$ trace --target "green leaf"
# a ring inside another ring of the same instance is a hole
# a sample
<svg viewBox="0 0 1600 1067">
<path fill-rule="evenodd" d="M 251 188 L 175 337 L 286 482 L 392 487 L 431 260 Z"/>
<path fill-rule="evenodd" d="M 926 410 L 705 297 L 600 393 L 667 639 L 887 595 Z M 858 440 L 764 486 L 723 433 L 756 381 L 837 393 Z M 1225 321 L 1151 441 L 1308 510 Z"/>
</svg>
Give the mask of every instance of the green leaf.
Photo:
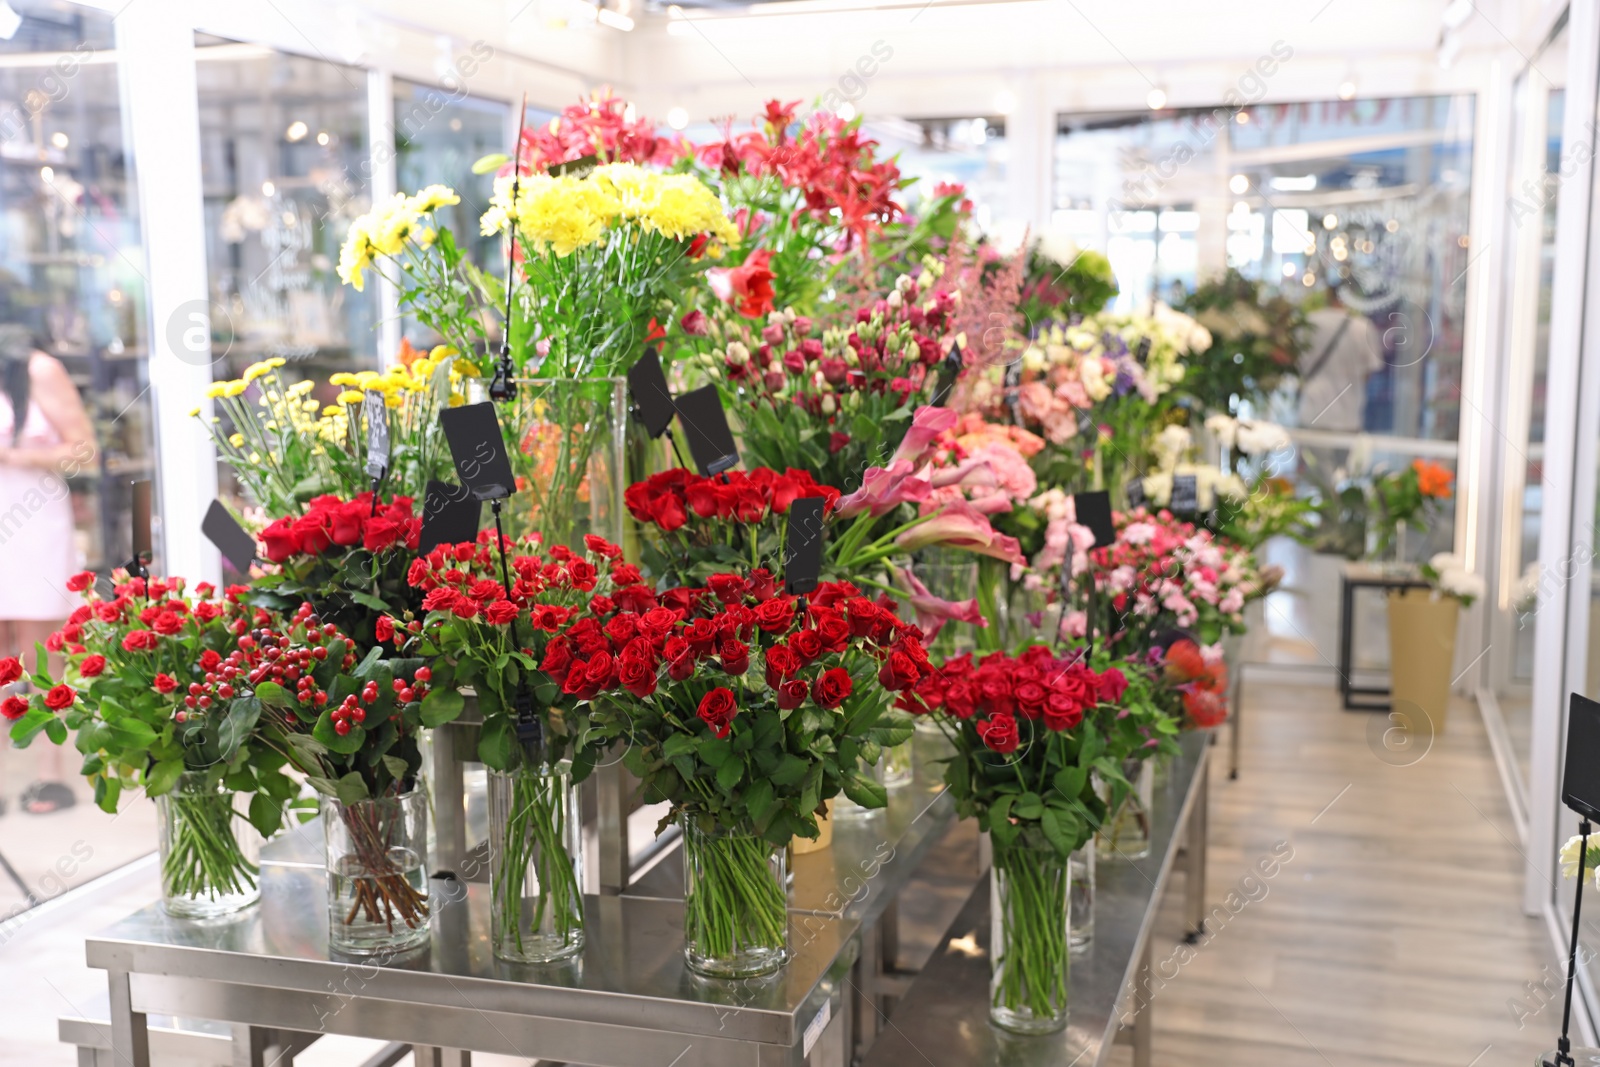
<svg viewBox="0 0 1600 1067">
<path fill-rule="evenodd" d="M 1077 834 L 1080 828 L 1077 820 L 1069 814 L 1058 813 L 1055 809 L 1046 807 L 1042 813 L 1041 824 L 1044 834 L 1058 854 L 1064 858 L 1069 856 L 1078 846 Z"/>
<path fill-rule="evenodd" d="M 513 740 L 511 724 L 502 716 L 485 721 L 481 730 L 478 751 L 480 761 L 491 768 L 503 771 L 509 769 L 512 754 Z"/>
<path fill-rule="evenodd" d="M 296 703 L 293 697 L 285 687 L 278 683 L 270 681 L 263 681 L 255 686 L 255 696 L 261 703 L 276 707 L 290 707 Z"/>
<path fill-rule="evenodd" d="M 716 781 L 719 788 L 726 792 L 731 792 L 744 775 L 745 769 L 744 763 L 740 760 L 735 758 L 727 758 L 716 770 Z"/>
<path fill-rule="evenodd" d="M 407 776 L 409 769 L 405 759 L 387 754 L 381 757 L 381 763 L 395 781 L 403 781 Z"/>
<path fill-rule="evenodd" d="M 106 812 L 112 814 L 116 813 L 121 790 L 121 784 L 120 780 L 103 776 L 95 778 L 95 788 L 94 797 L 96 805 Z"/>
<path fill-rule="evenodd" d="M 887 793 L 885 787 L 880 783 L 867 779 L 857 771 L 852 770 L 844 775 L 842 783 L 843 789 L 847 797 L 863 808 L 873 809 L 886 807 L 887 802 Z"/>
<path fill-rule="evenodd" d="M 464 698 L 458 690 L 436 688 L 429 691 L 421 703 L 420 711 L 422 724 L 430 728 L 436 728 L 454 720 L 460 715 L 465 703 Z"/>
<path fill-rule="evenodd" d="M 681 756 L 688 755 L 694 752 L 696 745 L 696 739 L 688 734 L 675 733 L 668 737 L 662 748 L 662 758 L 669 760 L 673 760 Z"/>
<path fill-rule="evenodd" d="M 1043 810 L 1043 802 L 1039 795 L 1030 791 L 1023 794 L 1015 803 L 1012 809 L 1013 816 L 1019 819 L 1028 820 L 1035 820 L 1040 818 Z"/>
<path fill-rule="evenodd" d="M 335 794 L 341 802 L 348 805 L 368 798 L 369 794 L 366 783 L 359 772 L 351 771 L 341 777 L 334 784 Z"/>
<path fill-rule="evenodd" d="M 789 753 L 785 753 L 775 769 L 769 776 L 774 785 L 781 787 L 787 787 L 799 782 L 804 778 L 809 769 L 808 761 Z"/>
<path fill-rule="evenodd" d="M 68 731 L 65 723 L 60 719 L 53 716 L 45 724 L 45 732 L 49 740 L 57 745 L 64 744 L 68 739 Z"/>
<path fill-rule="evenodd" d="M 248 810 L 248 818 L 253 827 L 265 838 L 269 838 L 277 832 L 282 822 L 284 804 L 280 801 L 261 792 L 252 796 Z"/>
<path fill-rule="evenodd" d="M 157 734 L 148 724 L 129 715 L 108 724 L 114 743 L 124 749 L 146 750 L 157 741 Z"/>
<path fill-rule="evenodd" d="M 759 779 L 745 792 L 744 799 L 752 817 L 758 827 L 764 827 L 776 802 L 773 788 L 771 782 L 765 779 Z"/>
<path fill-rule="evenodd" d="M 362 726 L 352 724 L 351 729 L 341 737 L 333 728 L 330 709 L 336 705 L 331 701 L 313 728 L 312 736 L 330 752 L 346 755 L 353 754 L 361 749 L 366 737 L 366 729 Z"/>
<path fill-rule="evenodd" d="M 509 157 L 503 153 L 491 153 L 480 158 L 473 163 L 471 169 L 474 175 L 485 175 L 497 170 L 508 162 Z"/>
<path fill-rule="evenodd" d="M 261 701 L 254 695 L 240 698 L 233 701 L 224 717 L 219 730 L 220 760 L 230 761 L 256 725 L 261 713 Z"/>
<path fill-rule="evenodd" d="M 1081 766 L 1067 767 L 1055 775 L 1053 783 L 1055 790 L 1064 798 L 1069 800 L 1079 798 L 1087 781 L 1087 770 Z"/>
<path fill-rule="evenodd" d="M 162 795 L 171 790 L 185 770 L 184 762 L 180 759 L 158 761 L 145 776 L 145 792 L 147 796 L 154 797 Z"/>
<path fill-rule="evenodd" d="M 346 590 L 348 596 L 357 603 L 374 611 L 386 613 L 390 611 L 390 607 L 383 599 L 365 591 L 357 590 Z"/>
</svg>

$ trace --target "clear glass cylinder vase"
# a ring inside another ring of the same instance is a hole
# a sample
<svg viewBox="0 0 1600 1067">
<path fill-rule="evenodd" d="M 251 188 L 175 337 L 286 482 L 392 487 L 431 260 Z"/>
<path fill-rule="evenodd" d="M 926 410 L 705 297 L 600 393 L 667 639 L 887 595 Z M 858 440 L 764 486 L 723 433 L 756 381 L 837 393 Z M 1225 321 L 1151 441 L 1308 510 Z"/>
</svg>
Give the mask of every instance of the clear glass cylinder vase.
<svg viewBox="0 0 1600 1067">
<path fill-rule="evenodd" d="M 1050 847 L 1034 848 L 1019 843 L 1004 847 L 995 843 L 991 876 L 991 1020 L 1002 1029 L 1021 1034 L 1042 1034 L 1062 1029 L 1067 1024 L 1069 959 L 1068 934 L 1070 923 L 1069 862 Z"/>
<path fill-rule="evenodd" d="M 218 781 L 208 782 L 204 773 L 185 772 L 169 792 L 157 797 L 161 878 L 164 910 L 172 916 L 183 918 L 211 918 L 236 912 L 259 901 L 258 864 L 261 838 L 248 821 L 241 798 Z"/>
<path fill-rule="evenodd" d="M 427 941 L 430 927 L 427 861 L 427 808 L 425 790 L 418 788 L 397 796 L 370 798 L 348 804 L 324 797 L 321 808 L 325 839 L 331 948 L 345 953 L 363 955 L 400 952 Z"/>
<path fill-rule="evenodd" d="M 593 533 L 620 545 L 624 535 L 628 413 L 626 379 L 618 378 L 530 379 L 518 380 L 518 396 L 512 414 L 516 439 L 510 453 L 519 488 L 507 534 L 531 531 L 541 534 L 547 547 L 560 544 L 582 552 L 584 535 Z"/>
<path fill-rule="evenodd" d="M 1128 760 L 1123 763 L 1123 774 L 1134 786 L 1120 804 L 1111 809 L 1097 836 L 1097 848 L 1101 859 L 1134 860 L 1144 858 L 1150 852 L 1152 816 L 1154 801 L 1154 764 L 1148 760 Z M 1111 791 L 1109 783 L 1100 782 L 1101 797 L 1110 805 Z"/>
<path fill-rule="evenodd" d="M 518 962 L 539 963 L 569 958 L 581 952 L 584 942 L 584 919 L 581 880 L 583 857 L 580 807 L 569 761 L 558 764 L 534 763 L 506 772 L 490 771 L 488 782 L 492 950 L 497 957 Z"/>
<path fill-rule="evenodd" d="M 914 765 L 913 742 L 909 739 L 901 744 L 885 748 L 881 757 L 882 769 L 882 780 L 885 787 L 891 789 L 906 785 L 914 780 Z"/>
<path fill-rule="evenodd" d="M 1094 912 L 1096 865 L 1096 847 L 1092 840 L 1073 852 L 1069 859 L 1070 893 L 1070 916 L 1069 945 L 1072 952 L 1085 951 L 1092 942 L 1094 933 Z"/>
<path fill-rule="evenodd" d="M 689 970 L 705 976 L 721 978 L 747 978 L 776 972 L 788 958 L 787 883 L 787 850 L 763 839 L 748 827 L 704 829 L 693 815 L 685 815 L 682 822 L 685 887 L 685 954 Z"/>
</svg>

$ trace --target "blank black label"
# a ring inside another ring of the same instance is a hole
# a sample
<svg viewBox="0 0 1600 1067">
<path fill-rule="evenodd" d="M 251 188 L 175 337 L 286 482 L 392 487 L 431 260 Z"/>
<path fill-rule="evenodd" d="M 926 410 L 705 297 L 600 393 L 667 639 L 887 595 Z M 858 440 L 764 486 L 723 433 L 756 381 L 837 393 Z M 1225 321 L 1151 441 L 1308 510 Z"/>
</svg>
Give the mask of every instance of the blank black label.
<svg viewBox="0 0 1600 1067">
<path fill-rule="evenodd" d="M 1142 482 L 1142 479 L 1135 475 L 1127 485 L 1127 497 L 1130 510 L 1146 506 L 1147 499 Z"/>
<path fill-rule="evenodd" d="M 1075 494 L 1074 499 L 1076 522 L 1088 528 L 1094 535 L 1094 548 L 1101 548 L 1114 544 L 1116 538 L 1109 493 L 1102 490 Z"/>
<path fill-rule="evenodd" d="M 932 406 L 943 406 L 955 384 L 963 365 L 962 351 L 958 342 L 952 344 L 950 351 L 939 364 L 932 401 Z"/>
<path fill-rule="evenodd" d="M 707 385 L 677 398 L 675 405 L 690 450 L 700 474 L 709 477 L 734 467 L 739 461 L 739 454 L 722 405 L 720 394 L 715 385 Z"/>
<path fill-rule="evenodd" d="M 366 390 L 363 402 L 363 413 L 367 423 L 367 447 L 366 472 L 369 478 L 375 482 L 381 481 L 388 473 L 391 451 L 388 411 L 384 394 L 376 390 Z"/>
<path fill-rule="evenodd" d="M 135 559 L 146 561 L 153 555 L 152 514 L 152 483 L 149 479 L 132 482 L 131 488 L 132 492 L 131 515 L 132 520 L 131 537 L 132 551 Z"/>
<path fill-rule="evenodd" d="M 804 595 L 818 586 L 822 554 L 825 501 L 821 497 L 796 498 L 791 504 L 788 513 L 784 557 L 785 591 L 790 595 Z"/>
<path fill-rule="evenodd" d="M 1565 767 L 1562 785 L 1562 800 L 1566 805 L 1587 818 L 1600 819 L 1600 703 L 1573 692 L 1570 698 Z"/>
<path fill-rule="evenodd" d="M 506 450 L 494 403 L 489 402 L 441 410 L 441 420 L 460 482 L 481 502 L 510 497 L 515 489 L 515 479 Z"/>
<path fill-rule="evenodd" d="M 657 438 L 667 431 L 676 412 L 671 392 L 656 350 L 651 347 L 630 369 L 627 376 L 630 394 L 639 419 L 650 437 Z"/>
<path fill-rule="evenodd" d="M 419 554 L 426 554 L 439 545 L 449 545 L 475 541 L 478 536 L 482 503 L 464 486 L 429 480 L 423 502 L 423 516 L 418 549 Z"/>
<path fill-rule="evenodd" d="M 1170 508 L 1173 512 L 1191 514 L 1199 510 L 1197 475 L 1178 475 L 1173 478 Z"/>
<path fill-rule="evenodd" d="M 244 530 L 221 501 L 213 500 L 202 522 L 202 532 L 218 549 L 225 561 L 242 576 L 247 575 L 256 553 L 256 542 L 254 537 Z"/>
<path fill-rule="evenodd" d="M 547 169 L 549 174 L 554 177 L 571 176 L 578 178 L 586 178 L 596 167 L 599 161 L 597 155 L 591 154 L 570 161 L 550 165 Z"/>
</svg>

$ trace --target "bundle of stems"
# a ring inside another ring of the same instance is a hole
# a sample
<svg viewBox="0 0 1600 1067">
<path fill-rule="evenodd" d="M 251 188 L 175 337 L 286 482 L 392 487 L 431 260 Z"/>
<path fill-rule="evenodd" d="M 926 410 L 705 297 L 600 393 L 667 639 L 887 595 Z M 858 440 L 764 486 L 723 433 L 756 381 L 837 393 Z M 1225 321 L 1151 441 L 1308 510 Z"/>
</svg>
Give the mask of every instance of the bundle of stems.
<svg viewBox="0 0 1600 1067">
<path fill-rule="evenodd" d="M 683 858 L 694 872 L 686 898 L 686 936 L 701 955 L 712 958 L 726 958 L 751 949 L 784 949 L 787 935 L 787 902 L 784 889 L 769 871 L 774 846 L 754 834 L 703 835 L 686 827 Z"/>
<path fill-rule="evenodd" d="M 566 843 L 571 813 L 565 797 L 569 782 L 565 775 L 545 774 L 529 769 L 511 774 L 511 803 L 506 819 L 503 855 L 493 889 L 496 901 L 496 944 L 519 955 L 525 952 L 524 930 L 530 938 L 547 938 L 567 949 L 577 947 L 572 935 L 581 932 L 583 921 L 581 891 Z M 530 868 L 533 886 L 531 900 L 527 897 Z"/>
<path fill-rule="evenodd" d="M 1068 997 L 1068 957 L 1067 916 L 1069 880 L 1068 863 L 1053 848 L 1035 849 L 1022 846 L 996 847 L 993 854 L 993 877 L 1000 879 L 1002 943 L 994 946 L 996 974 L 993 991 L 993 1006 L 1016 1012 L 1025 1010 L 1042 1019 L 1059 1014 Z"/>
<path fill-rule="evenodd" d="M 341 817 L 346 827 L 355 856 L 363 873 L 352 878 L 355 899 L 344 920 L 346 925 L 354 924 L 359 914 L 366 922 L 383 924 L 392 933 L 397 917 L 413 930 L 428 916 L 428 905 L 423 895 L 410 881 L 391 856 L 392 837 L 403 822 L 401 806 L 391 798 L 378 798 L 371 801 L 341 806 Z"/>
<path fill-rule="evenodd" d="M 167 799 L 171 809 L 171 841 L 163 863 L 163 884 L 169 896 L 217 899 L 223 895 L 246 893 L 255 887 L 258 867 L 246 858 L 234 831 L 235 814 L 232 794 L 223 792 L 185 792 L 175 789 Z"/>
</svg>

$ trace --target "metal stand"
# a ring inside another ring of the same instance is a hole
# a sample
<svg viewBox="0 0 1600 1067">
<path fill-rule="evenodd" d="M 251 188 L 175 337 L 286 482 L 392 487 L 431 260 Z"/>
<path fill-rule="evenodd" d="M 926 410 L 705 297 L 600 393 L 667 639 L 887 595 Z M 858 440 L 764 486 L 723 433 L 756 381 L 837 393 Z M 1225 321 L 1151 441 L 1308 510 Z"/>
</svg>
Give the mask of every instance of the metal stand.
<svg viewBox="0 0 1600 1067">
<path fill-rule="evenodd" d="M 1574 1061 L 1571 1055 L 1570 1025 L 1573 991 L 1575 979 L 1576 955 L 1581 919 L 1582 890 L 1585 879 L 1585 867 L 1591 822 L 1585 817 L 1580 824 L 1579 864 L 1577 874 L 1568 963 L 1562 1030 L 1558 1043 L 1558 1050 L 1553 1067 L 1573 1067 Z M 1552 1066 L 1546 1060 L 1546 1067 Z"/>
</svg>

